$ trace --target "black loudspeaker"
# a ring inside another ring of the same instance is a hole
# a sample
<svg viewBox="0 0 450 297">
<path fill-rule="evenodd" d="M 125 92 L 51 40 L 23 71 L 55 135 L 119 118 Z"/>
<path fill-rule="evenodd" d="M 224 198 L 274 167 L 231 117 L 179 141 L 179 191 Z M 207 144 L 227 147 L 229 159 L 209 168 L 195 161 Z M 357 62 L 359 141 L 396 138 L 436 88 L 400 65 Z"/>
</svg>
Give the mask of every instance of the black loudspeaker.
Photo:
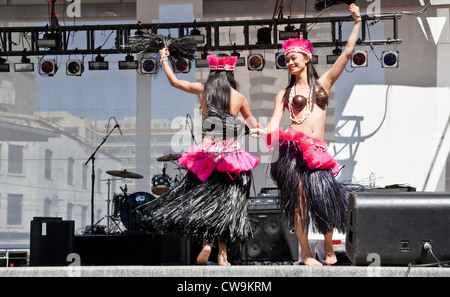
<svg viewBox="0 0 450 297">
<path fill-rule="evenodd" d="M 288 227 L 285 221 L 282 217 L 282 212 L 280 207 L 279 200 L 275 197 L 259 197 L 248 199 L 248 215 L 254 227 L 253 232 L 253 236 L 247 240 L 242 251 L 242 261 L 298 261 L 298 241 L 296 235 L 295 230 Z"/>
<path fill-rule="evenodd" d="M 346 253 L 351 262 L 355 265 L 388 266 L 395 266 L 413 264 L 428 264 L 437 262 L 430 252 L 426 251 L 423 246 L 427 242 L 431 244 L 432 251 L 439 261 L 450 261 L 450 193 L 430 193 L 418 192 L 404 193 L 360 193 L 351 195 L 349 201 L 349 208 L 346 238 Z"/>
<path fill-rule="evenodd" d="M 31 221 L 30 240 L 30 266 L 67 266 L 71 263 L 67 261 L 67 256 L 73 252 L 74 230 L 74 221 L 63 221 L 62 218 L 36 217 Z"/>
</svg>

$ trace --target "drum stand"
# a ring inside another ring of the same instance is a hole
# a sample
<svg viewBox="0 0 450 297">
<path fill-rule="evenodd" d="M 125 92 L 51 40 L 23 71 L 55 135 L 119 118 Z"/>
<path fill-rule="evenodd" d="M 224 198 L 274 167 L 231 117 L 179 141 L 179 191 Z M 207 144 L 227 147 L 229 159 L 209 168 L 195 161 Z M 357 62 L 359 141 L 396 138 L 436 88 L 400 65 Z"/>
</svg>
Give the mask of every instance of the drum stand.
<svg viewBox="0 0 450 297">
<path fill-rule="evenodd" d="M 107 202 L 107 215 L 106 215 L 95 224 L 96 225 L 105 218 L 107 219 L 106 235 L 111 233 L 111 220 L 114 225 L 116 230 L 122 231 L 118 223 L 117 223 L 115 217 L 110 214 L 111 192 L 111 181 L 122 180 L 124 179 L 122 178 L 118 179 L 120 178 L 114 179 L 109 178 L 105 180 L 99 180 L 102 181 L 106 181 L 108 186 L 108 194 L 106 202 Z"/>
</svg>

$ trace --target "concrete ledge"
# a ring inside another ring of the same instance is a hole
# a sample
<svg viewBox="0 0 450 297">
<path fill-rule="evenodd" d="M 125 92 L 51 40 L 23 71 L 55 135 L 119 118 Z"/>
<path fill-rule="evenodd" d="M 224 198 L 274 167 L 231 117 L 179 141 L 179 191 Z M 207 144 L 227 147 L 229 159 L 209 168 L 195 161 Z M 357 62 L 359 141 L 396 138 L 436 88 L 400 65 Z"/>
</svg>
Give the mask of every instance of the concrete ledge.
<svg viewBox="0 0 450 297">
<path fill-rule="evenodd" d="M 95 266 L 85 267 L 81 266 L 59 267 L 29 267 L 7 268 L 0 268 L 0 277 L 247 277 L 251 278 L 260 277 L 369 277 L 404 277 L 408 270 L 408 267 L 371 267 L 337 266 L 311 267 L 300 265 L 265 265 L 261 266 L 257 265 L 255 266 L 233 266 L 229 267 L 211 266 Z M 450 268 L 431 268 L 413 267 L 409 273 L 409 277 L 450 277 Z"/>
</svg>

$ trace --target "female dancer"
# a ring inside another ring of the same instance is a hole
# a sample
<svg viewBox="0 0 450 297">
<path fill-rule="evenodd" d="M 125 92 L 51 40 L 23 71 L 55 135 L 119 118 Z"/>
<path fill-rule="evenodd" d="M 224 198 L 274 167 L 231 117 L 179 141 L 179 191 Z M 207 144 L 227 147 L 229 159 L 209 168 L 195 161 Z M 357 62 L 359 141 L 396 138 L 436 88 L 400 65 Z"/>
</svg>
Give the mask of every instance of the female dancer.
<svg viewBox="0 0 450 297">
<path fill-rule="evenodd" d="M 171 85 L 181 90 L 198 96 L 203 117 L 203 140 L 199 146 L 193 145 L 179 160 L 180 165 L 189 169 L 182 186 L 171 192 L 153 211 L 153 223 L 156 228 L 165 232 L 203 241 L 203 248 L 197 258 L 197 264 L 207 264 L 213 243 L 217 238 L 218 246 L 218 265 L 230 265 L 227 259 L 227 248 L 232 244 L 239 243 L 249 235 L 251 228 L 247 213 L 247 201 L 251 184 L 251 170 L 258 165 L 259 160 L 245 151 L 240 149 L 236 138 L 247 131 L 243 122 L 237 120 L 236 116 L 240 113 L 252 129 L 260 127 L 252 115 L 246 98 L 236 90 L 237 86 L 233 72 L 237 61 L 237 57 L 222 57 L 208 56 L 210 74 L 206 83 L 193 83 L 177 78 L 168 64 L 167 59 L 170 54 L 167 48 L 159 50 L 165 73 Z"/>
<path fill-rule="evenodd" d="M 289 86 L 278 93 L 275 100 L 273 116 L 265 132 L 270 134 L 267 139 L 269 146 L 273 146 L 276 141 L 279 145 L 279 154 L 271 166 L 271 175 L 281 192 L 281 199 L 288 219 L 294 222 L 295 228 L 301 247 L 301 258 L 305 265 L 320 266 L 320 262 L 315 259 L 310 250 L 308 242 L 308 233 L 310 219 L 314 231 L 318 231 L 325 235 L 324 247 L 326 264 L 335 264 L 337 260 L 333 250 L 332 237 L 334 228 L 345 233 L 347 216 L 347 201 L 350 189 L 342 183 L 337 182 L 334 176 L 339 172 L 339 164 L 326 150 L 327 145 L 324 141 L 325 120 L 328 101 L 328 93 L 344 69 L 351 56 L 358 38 L 361 19 L 359 7 L 353 4 L 349 8 L 355 23 L 343 53 L 329 70 L 319 78 L 311 61 L 314 46 L 307 40 L 301 39 L 290 39 L 283 43 L 283 48 L 286 53 L 287 68 L 292 77 Z M 292 122 L 289 130 L 278 129 L 282 117 L 286 108 L 289 112 Z"/>
</svg>

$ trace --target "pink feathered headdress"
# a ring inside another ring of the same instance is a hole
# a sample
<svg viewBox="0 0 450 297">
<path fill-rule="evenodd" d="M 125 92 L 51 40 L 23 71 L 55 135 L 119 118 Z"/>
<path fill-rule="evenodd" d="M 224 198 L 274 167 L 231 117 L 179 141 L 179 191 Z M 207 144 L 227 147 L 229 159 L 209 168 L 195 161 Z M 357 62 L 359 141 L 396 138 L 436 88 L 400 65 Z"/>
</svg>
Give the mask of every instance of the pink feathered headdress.
<svg viewBox="0 0 450 297">
<path fill-rule="evenodd" d="M 285 41 L 282 45 L 283 50 L 285 51 L 286 55 L 293 52 L 305 54 L 311 57 L 313 54 L 313 50 L 314 48 L 311 42 L 305 39 L 296 38 L 294 39 L 289 39 Z"/>
<path fill-rule="evenodd" d="M 238 57 L 234 56 L 227 57 L 229 56 L 217 58 L 215 55 L 209 55 L 208 54 L 207 59 L 209 63 L 209 67 L 211 71 L 217 70 L 228 71 L 234 71 L 237 61 Z"/>
</svg>

